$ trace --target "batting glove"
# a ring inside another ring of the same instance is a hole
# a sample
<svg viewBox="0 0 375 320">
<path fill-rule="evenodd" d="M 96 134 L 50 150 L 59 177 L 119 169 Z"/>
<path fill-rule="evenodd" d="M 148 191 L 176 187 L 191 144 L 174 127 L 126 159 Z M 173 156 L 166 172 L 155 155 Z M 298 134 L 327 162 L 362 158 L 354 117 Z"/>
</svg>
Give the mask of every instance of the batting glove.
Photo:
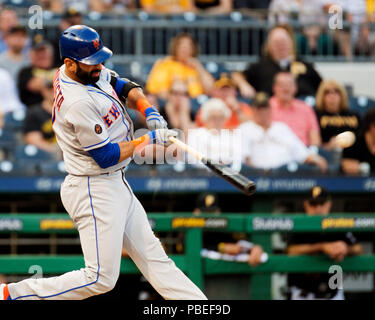
<svg viewBox="0 0 375 320">
<path fill-rule="evenodd" d="M 149 130 L 163 129 L 165 128 L 166 129 L 168 124 L 167 123 L 165 120 L 154 107 L 150 107 L 145 110 L 146 120 L 147 126 Z"/>
<path fill-rule="evenodd" d="M 168 129 L 157 129 L 153 131 L 151 131 L 148 133 L 150 137 L 150 143 L 152 143 L 168 147 L 168 146 L 172 144 L 172 142 L 168 139 L 171 137 L 177 137 L 178 133 L 177 131 Z"/>
</svg>

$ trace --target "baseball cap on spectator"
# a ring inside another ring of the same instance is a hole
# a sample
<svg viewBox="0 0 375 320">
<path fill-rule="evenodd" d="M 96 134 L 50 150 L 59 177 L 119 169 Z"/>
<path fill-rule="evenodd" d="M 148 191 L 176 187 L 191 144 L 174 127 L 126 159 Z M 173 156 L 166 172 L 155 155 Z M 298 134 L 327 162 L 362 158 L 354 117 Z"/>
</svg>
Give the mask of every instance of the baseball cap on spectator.
<svg viewBox="0 0 375 320">
<path fill-rule="evenodd" d="M 37 50 L 48 47 L 52 47 L 52 44 L 43 36 L 45 35 L 39 34 L 35 34 L 32 39 L 32 43 L 31 47 L 33 50 Z"/>
<path fill-rule="evenodd" d="M 314 187 L 310 189 L 308 193 L 307 200 L 308 201 L 310 205 L 317 205 L 326 203 L 326 202 L 331 200 L 331 197 L 328 191 L 328 190 L 323 187 L 319 186 L 314 186 Z"/>
<path fill-rule="evenodd" d="M 202 213 L 211 213 L 220 211 L 220 209 L 217 195 L 214 193 L 203 193 L 199 195 L 197 199 L 196 206 Z"/>
<path fill-rule="evenodd" d="M 269 97 L 267 93 L 263 92 L 258 92 L 255 96 L 252 102 L 252 106 L 255 108 L 266 108 L 270 106 L 269 103 Z"/>
<path fill-rule="evenodd" d="M 25 27 L 21 25 L 18 25 L 13 27 L 8 31 L 7 35 L 9 35 L 17 33 L 23 33 L 26 37 L 27 35 L 27 31 L 26 27 Z"/>
<path fill-rule="evenodd" d="M 82 12 L 73 7 L 69 7 L 69 8 L 65 10 L 62 16 L 62 19 L 67 20 L 71 19 L 72 18 L 81 18 L 82 16 Z"/>
<path fill-rule="evenodd" d="M 236 86 L 232 79 L 225 73 L 223 73 L 219 76 L 221 77 L 215 82 L 215 87 L 218 89 L 220 89 L 224 87 L 231 87 L 235 88 Z"/>
</svg>

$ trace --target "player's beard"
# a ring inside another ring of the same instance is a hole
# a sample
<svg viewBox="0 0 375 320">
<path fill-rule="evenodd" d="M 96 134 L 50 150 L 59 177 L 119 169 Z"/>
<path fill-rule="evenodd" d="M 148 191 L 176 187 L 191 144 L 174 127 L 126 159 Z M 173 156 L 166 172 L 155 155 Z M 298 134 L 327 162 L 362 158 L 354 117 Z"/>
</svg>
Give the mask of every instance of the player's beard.
<svg viewBox="0 0 375 320">
<path fill-rule="evenodd" d="M 80 79 L 82 83 L 87 84 L 94 84 L 99 80 L 100 76 L 100 71 L 102 70 L 98 69 L 92 70 L 91 72 L 87 72 L 80 68 L 79 64 L 77 62 L 77 67 L 76 76 Z M 95 78 L 92 74 L 95 72 L 99 72 L 99 76 L 95 76 Z"/>
</svg>

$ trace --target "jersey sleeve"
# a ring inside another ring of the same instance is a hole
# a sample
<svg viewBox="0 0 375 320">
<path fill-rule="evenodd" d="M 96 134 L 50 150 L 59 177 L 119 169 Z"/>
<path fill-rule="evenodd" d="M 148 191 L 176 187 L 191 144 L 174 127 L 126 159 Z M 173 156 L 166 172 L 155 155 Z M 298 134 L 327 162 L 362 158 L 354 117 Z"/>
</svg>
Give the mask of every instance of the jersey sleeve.
<svg viewBox="0 0 375 320">
<path fill-rule="evenodd" d="M 106 129 L 104 121 L 100 115 L 99 111 L 87 102 L 83 100 L 75 103 L 70 107 L 65 116 L 65 120 L 73 126 L 74 133 L 82 147 L 83 151 L 89 151 L 96 148 L 99 148 L 110 142 L 108 133 Z"/>
</svg>

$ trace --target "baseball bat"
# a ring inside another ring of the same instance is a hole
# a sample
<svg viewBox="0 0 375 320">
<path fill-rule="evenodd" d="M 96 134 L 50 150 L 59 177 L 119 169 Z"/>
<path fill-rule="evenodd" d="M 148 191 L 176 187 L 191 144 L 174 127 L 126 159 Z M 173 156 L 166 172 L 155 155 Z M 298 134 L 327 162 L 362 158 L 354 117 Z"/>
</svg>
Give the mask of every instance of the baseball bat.
<svg viewBox="0 0 375 320">
<path fill-rule="evenodd" d="M 214 164 L 211 160 L 206 158 L 200 153 L 196 150 L 175 137 L 170 137 L 169 139 L 183 150 L 191 154 L 198 160 L 204 163 L 209 169 L 222 178 L 240 190 L 245 194 L 249 196 L 255 193 L 256 189 L 256 186 L 254 182 L 227 166 L 220 164 Z"/>
</svg>

